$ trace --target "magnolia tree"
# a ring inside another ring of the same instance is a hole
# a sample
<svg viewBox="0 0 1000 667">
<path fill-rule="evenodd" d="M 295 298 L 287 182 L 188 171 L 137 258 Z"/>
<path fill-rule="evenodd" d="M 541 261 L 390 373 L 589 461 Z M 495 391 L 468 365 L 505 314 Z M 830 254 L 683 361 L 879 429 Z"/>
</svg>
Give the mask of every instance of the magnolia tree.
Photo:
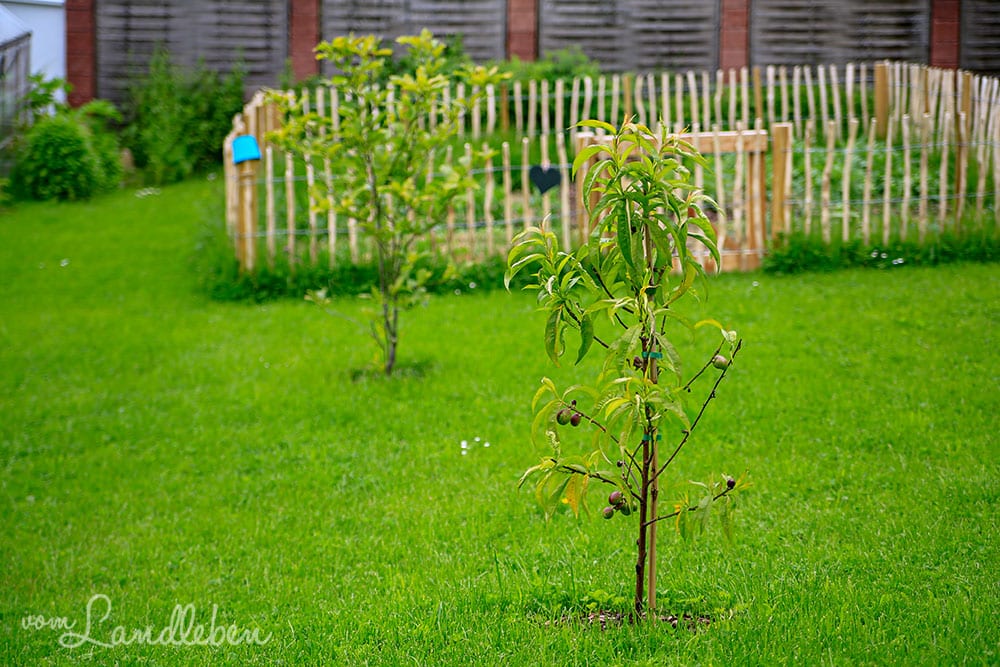
<svg viewBox="0 0 1000 667">
<path fill-rule="evenodd" d="M 388 77 L 388 85 L 383 85 L 393 52 L 373 36 L 345 36 L 317 45 L 317 59 L 329 61 L 337 73 L 324 83 L 338 93 L 338 123 L 329 115 L 307 112 L 292 93 L 275 93 L 271 98 L 283 107 L 287 123 L 271 137 L 281 146 L 330 168 L 331 178 L 316 184 L 313 198 L 321 209 L 332 207 L 338 214 L 357 221 L 362 235 L 370 243 L 377 266 L 378 283 L 372 290 L 375 307 L 371 315 L 371 331 L 381 353 L 380 366 L 388 376 L 395 368 L 400 334 L 399 314 L 420 301 L 431 273 L 419 265 L 429 253 L 425 241 L 428 232 L 443 221 L 456 198 L 476 185 L 470 174 L 473 165 L 463 157 L 453 164 L 444 162 L 442 147 L 459 135 L 463 114 L 471 110 L 489 86 L 502 78 L 495 67 L 467 66 L 446 77 L 445 46 L 425 30 L 420 35 L 399 37 L 395 42 L 406 48 L 414 72 Z M 467 96 L 449 94 L 455 83 L 464 84 Z M 311 300 L 329 303 L 322 293 L 310 293 Z M 486 158 L 480 152 L 472 160 Z"/>
<path fill-rule="evenodd" d="M 735 494 L 748 483 L 725 475 L 709 484 L 699 484 L 665 505 L 659 496 L 662 477 L 690 439 L 741 347 L 741 339 L 712 319 L 691 323 L 673 307 L 687 295 L 703 268 L 689 247 L 699 243 L 720 264 L 715 234 L 700 205 L 710 201 L 691 185 L 688 165 L 705 162 L 692 146 L 663 131 L 658 137 L 648 128 L 628 121 L 619 129 L 599 121 L 584 121 L 581 126 L 606 130 L 609 141 L 589 146 L 578 153 L 573 166 L 574 175 L 592 161 L 583 182 L 584 198 L 592 225 L 589 241 L 572 252 L 562 252 L 553 232 L 529 227 L 515 239 L 508 258 L 507 285 L 517 272 L 534 271 L 529 289 L 536 290 L 541 306 L 548 314 L 544 331 L 545 350 L 557 366 L 567 349 L 566 329 L 578 331 L 577 363 L 595 349 L 603 350 L 603 368 L 593 384 L 577 384 L 562 390 L 545 377 L 533 400 L 532 438 L 551 452 L 523 474 L 520 484 L 533 479 L 536 497 L 549 516 L 563 503 L 579 515 L 588 493 L 599 487 L 608 497 L 601 514 L 608 520 L 618 515 L 634 522 L 636 539 L 634 614 L 637 618 L 655 606 L 657 526 L 669 520 L 683 536 L 700 531 L 715 513 L 728 537 Z M 716 350 L 689 376 L 672 341 L 678 332 L 709 326 L 722 334 Z M 688 405 L 693 391 L 707 390 L 700 404 Z"/>
</svg>

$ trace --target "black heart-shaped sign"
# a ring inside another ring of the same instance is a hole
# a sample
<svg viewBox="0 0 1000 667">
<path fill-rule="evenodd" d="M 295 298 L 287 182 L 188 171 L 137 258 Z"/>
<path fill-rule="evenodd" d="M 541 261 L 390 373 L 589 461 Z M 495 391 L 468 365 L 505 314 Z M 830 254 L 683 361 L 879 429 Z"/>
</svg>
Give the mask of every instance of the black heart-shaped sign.
<svg viewBox="0 0 1000 667">
<path fill-rule="evenodd" d="M 561 181 L 561 175 L 559 170 L 554 167 L 544 168 L 538 165 L 533 165 L 529 171 L 529 177 L 531 181 L 539 190 L 542 195 L 549 190 L 559 185 Z"/>
</svg>

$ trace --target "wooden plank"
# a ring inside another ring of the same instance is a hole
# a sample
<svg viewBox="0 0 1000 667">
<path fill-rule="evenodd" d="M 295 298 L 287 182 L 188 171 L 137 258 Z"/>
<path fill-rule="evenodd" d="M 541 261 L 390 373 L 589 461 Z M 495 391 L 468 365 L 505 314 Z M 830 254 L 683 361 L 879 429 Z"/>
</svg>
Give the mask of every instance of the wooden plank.
<svg viewBox="0 0 1000 667">
<path fill-rule="evenodd" d="M 540 97 L 541 105 L 541 133 L 546 136 L 551 132 L 550 119 L 550 103 L 551 97 L 550 95 L 549 80 L 544 78 L 541 82 L 541 93 Z"/>
<path fill-rule="evenodd" d="M 885 166 L 883 185 L 882 245 L 886 248 L 889 244 L 891 227 L 892 181 L 893 135 L 895 120 L 893 116 L 889 116 L 886 133 Z"/>
<path fill-rule="evenodd" d="M 790 156 L 792 136 L 792 125 L 787 123 L 779 123 L 772 126 L 773 141 L 772 148 L 772 208 L 771 239 L 776 238 L 779 230 L 787 234 L 790 230 L 790 220 L 785 218 L 785 187 Z M 719 145 L 717 132 L 713 137 L 713 149 Z"/>
<path fill-rule="evenodd" d="M 729 69 L 729 73 L 728 126 L 731 130 L 736 128 L 736 116 L 737 94 L 737 74 L 735 69 Z"/>
<path fill-rule="evenodd" d="M 848 138 L 845 150 L 844 163 L 842 178 L 842 229 L 841 240 L 845 243 L 850 240 L 851 218 L 851 178 L 853 170 L 853 154 L 860 124 L 857 118 L 851 118 L 848 122 Z"/>
<path fill-rule="evenodd" d="M 514 233 L 513 220 L 513 205 L 514 197 L 512 187 L 512 176 L 511 151 L 509 142 L 503 141 L 501 150 L 503 170 L 502 172 L 504 196 L 504 221 L 507 246 L 512 245 Z"/>
<path fill-rule="evenodd" d="M 560 211 L 559 215 L 562 232 L 563 250 L 569 253 L 572 249 L 572 225 L 574 217 L 571 206 L 571 192 L 573 187 L 570 172 L 565 133 L 559 132 L 556 137 L 557 155 L 559 163 L 560 179 L 559 191 L 560 195 Z"/>
<path fill-rule="evenodd" d="M 466 243 L 470 257 L 477 258 L 476 221 L 476 210 L 475 185 L 466 188 L 465 212 L 466 222 Z M 464 145 L 464 157 L 467 164 L 473 164 L 473 153 L 471 144 L 467 142 Z"/>
<path fill-rule="evenodd" d="M 811 157 L 813 134 L 813 120 L 810 119 L 805 122 L 804 137 L 804 181 L 805 185 L 804 204 L 804 232 L 808 236 L 811 232 L 813 197 L 812 176 L 812 155 Z"/>
<path fill-rule="evenodd" d="M 524 133 L 525 126 L 524 121 L 523 102 L 524 104 L 522 86 L 520 81 L 515 81 L 513 85 L 514 104 L 515 114 L 515 129 L 519 135 Z"/>
<path fill-rule="evenodd" d="M 875 74 L 875 102 L 876 136 L 880 139 L 884 139 L 886 135 L 886 131 L 889 113 L 889 96 L 890 92 L 889 85 L 888 67 L 886 63 L 881 62 L 875 64 L 874 70 Z"/>
<path fill-rule="evenodd" d="M 911 202 L 912 169 L 911 162 L 911 117 L 908 115 L 904 115 L 901 125 L 902 140 L 903 146 L 903 159 L 904 171 L 903 190 L 901 208 L 900 236 L 901 240 L 906 241 L 908 236 L 908 226 Z"/>
<path fill-rule="evenodd" d="M 715 185 L 714 200 L 718 206 L 719 214 L 717 226 L 718 248 L 720 252 L 725 251 L 728 225 L 726 223 L 726 201 L 721 154 L 721 145 L 718 137 L 720 132 L 718 122 L 712 128 L 713 139 L 712 143 L 713 171 L 715 175 Z M 723 261 L 723 270 L 726 268 Z"/>
<path fill-rule="evenodd" d="M 733 197 L 733 223 L 732 227 L 740 252 L 740 268 L 746 271 L 746 260 L 744 251 L 747 246 L 747 237 L 744 219 L 747 214 L 747 203 L 745 199 L 745 165 L 746 155 L 743 144 L 743 132 L 737 132 L 735 150 Z M 737 125 L 738 130 L 741 125 Z"/>
<path fill-rule="evenodd" d="M 722 103 L 722 99 L 725 87 L 724 82 L 724 71 L 720 69 L 716 71 L 714 98 L 715 118 L 715 124 L 719 124 L 723 121 Z"/>
<path fill-rule="evenodd" d="M 952 129 L 952 119 L 950 111 L 945 111 L 941 125 L 941 156 L 939 178 L 938 215 L 938 222 L 940 229 L 944 229 L 946 225 L 948 206 L 948 187 L 949 183 L 948 172 L 949 155 L 950 151 L 950 137 Z"/>
<path fill-rule="evenodd" d="M 484 142 L 482 146 L 482 153 L 486 155 L 485 166 L 485 181 L 484 192 L 483 215 L 486 229 L 487 253 L 489 257 L 493 257 L 496 253 L 494 234 L 494 227 L 493 208 L 496 184 L 495 180 L 492 155 L 494 154 L 489 144 Z"/>
<path fill-rule="evenodd" d="M 274 147 L 268 144 L 264 150 L 264 167 L 266 222 L 266 245 L 268 266 L 273 269 L 276 255 L 276 220 L 274 178 L 273 174 L 274 166 Z"/>
<path fill-rule="evenodd" d="M 700 124 L 699 104 L 700 100 L 696 79 L 693 71 L 688 70 L 686 74 L 687 84 L 687 91 L 690 102 L 690 116 L 692 126 Z"/>
<path fill-rule="evenodd" d="M 922 244 L 926 235 L 928 223 L 928 192 L 929 186 L 928 163 L 928 146 L 931 139 L 931 113 L 924 113 L 921 125 L 921 147 L 919 168 L 920 172 L 920 195 L 918 209 L 918 241 Z"/>
<path fill-rule="evenodd" d="M 863 200 L 862 205 L 862 241 L 865 246 L 870 245 L 871 227 L 871 217 L 870 219 L 872 188 L 872 180 L 874 153 L 874 145 L 877 133 L 877 119 L 873 116 L 869 123 Z"/>
<path fill-rule="evenodd" d="M 835 149 L 836 137 L 835 121 L 828 119 L 825 133 L 826 139 L 826 148 L 824 169 L 822 173 L 821 196 L 822 200 L 821 211 L 821 229 L 823 241 L 829 245 L 831 238 L 831 180 L 833 164 L 836 153 Z"/>
<path fill-rule="evenodd" d="M 296 208 L 295 189 L 293 156 L 291 152 L 285 152 L 285 167 L 284 176 L 286 208 L 285 212 L 286 216 L 286 231 L 287 235 L 286 244 L 286 249 L 289 265 L 294 267 L 296 260 L 295 244 L 296 230 Z"/>
<path fill-rule="evenodd" d="M 531 204 L 531 184 L 529 175 L 530 167 L 530 141 L 528 137 L 523 137 L 521 141 L 521 177 L 522 199 L 522 219 L 523 227 L 526 228 L 533 225 L 533 214 Z"/>
</svg>

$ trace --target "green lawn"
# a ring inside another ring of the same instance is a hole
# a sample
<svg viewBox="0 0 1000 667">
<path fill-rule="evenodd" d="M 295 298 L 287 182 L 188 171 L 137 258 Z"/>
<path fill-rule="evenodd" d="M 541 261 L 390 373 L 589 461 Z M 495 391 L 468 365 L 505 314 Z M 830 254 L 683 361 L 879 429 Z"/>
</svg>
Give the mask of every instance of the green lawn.
<svg viewBox="0 0 1000 667">
<path fill-rule="evenodd" d="M 592 368 L 553 368 L 542 351 L 542 322 L 529 295 L 495 292 L 439 297 L 405 317 L 401 355 L 410 368 L 393 380 L 351 378 L 371 357 L 370 343 L 349 324 L 299 300 L 253 305 L 212 302 L 197 291 L 190 259 L 203 219 L 222 210 L 220 183 L 199 180 L 139 199 L 132 190 L 82 204 L 24 205 L 0 218 L 0 664 L 375 664 L 381 665 L 1000 664 L 1000 468 L 997 323 L 1000 318 L 1000 269 L 995 265 L 959 265 L 776 278 L 759 274 L 713 279 L 706 310 L 740 331 L 746 344 L 698 432 L 673 470 L 673 483 L 748 470 L 756 485 L 742 497 L 734 546 L 713 534 L 689 544 L 665 534 L 660 550 L 661 609 L 710 615 L 717 620 L 698 633 L 661 626 L 545 625 L 592 595 L 631 595 L 633 551 L 631 523 L 600 520 L 595 499 L 589 519 L 560 515 L 547 525 L 530 492 L 514 490 L 518 475 L 541 456 L 528 441 L 531 396 L 544 373 L 562 385 L 589 378 Z M 59 646 L 64 630 L 24 628 L 26 616 L 65 617 L 82 633 L 88 599 L 106 594 L 114 608 L 90 635 L 107 642 L 114 626 L 166 628 L 175 605 L 195 605 L 198 623 L 234 624 L 272 637 L 264 646 Z M 683 350 L 710 349 L 714 340 L 697 339 Z M 350 299 L 337 307 L 356 314 L 361 303 Z"/>
</svg>

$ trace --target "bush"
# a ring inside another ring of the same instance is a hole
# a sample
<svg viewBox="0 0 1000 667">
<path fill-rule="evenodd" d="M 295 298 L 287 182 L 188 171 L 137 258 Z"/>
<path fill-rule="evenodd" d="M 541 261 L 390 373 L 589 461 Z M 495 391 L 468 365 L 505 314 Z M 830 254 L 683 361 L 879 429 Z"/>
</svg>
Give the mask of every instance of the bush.
<svg viewBox="0 0 1000 667">
<path fill-rule="evenodd" d="M 598 63 L 592 60 L 577 46 L 555 51 L 546 52 L 543 58 L 535 61 L 522 61 L 515 56 L 511 60 L 497 63 L 501 70 L 512 74 L 514 80 L 522 81 L 546 79 L 550 81 L 588 76 L 596 77 L 600 75 L 600 71 Z"/>
<path fill-rule="evenodd" d="M 11 174 L 11 189 L 15 198 L 45 200 L 53 199 L 70 200 L 87 199 L 101 189 L 102 181 L 100 162 L 90 140 L 88 129 L 69 114 L 44 118 L 38 121 L 27 134 Z"/>
<path fill-rule="evenodd" d="M 232 117 L 242 110 L 245 72 L 241 64 L 224 77 L 200 64 L 192 72 L 185 72 L 172 65 L 168 51 L 160 49 L 152 56 L 147 74 L 129 86 L 125 107 L 127 124 L 124 134 L 125 143 L 133 153 L 137 166 L 145 169 L 148 182 L 159 184 L 179 181 L 196 171 L 221 163 L 223 139 L 231 129 Z"/>
<path fill-rule="evenodd" d="M 95 100 L 71 112 L 64 107 L 54 116 L 43 116 L 27 132 L 19 143 L 16 160 L 11 174 L 10 191 L 14 198 L 44 200 L 54 199 L 69 200 L 88 199 L 96 193 L 112 189 L 118 185 L 122 174 L 117 138 L 108 126 L 120 119 L 120 115 L 113 105 L 104 100 Z"/>
</svg>

